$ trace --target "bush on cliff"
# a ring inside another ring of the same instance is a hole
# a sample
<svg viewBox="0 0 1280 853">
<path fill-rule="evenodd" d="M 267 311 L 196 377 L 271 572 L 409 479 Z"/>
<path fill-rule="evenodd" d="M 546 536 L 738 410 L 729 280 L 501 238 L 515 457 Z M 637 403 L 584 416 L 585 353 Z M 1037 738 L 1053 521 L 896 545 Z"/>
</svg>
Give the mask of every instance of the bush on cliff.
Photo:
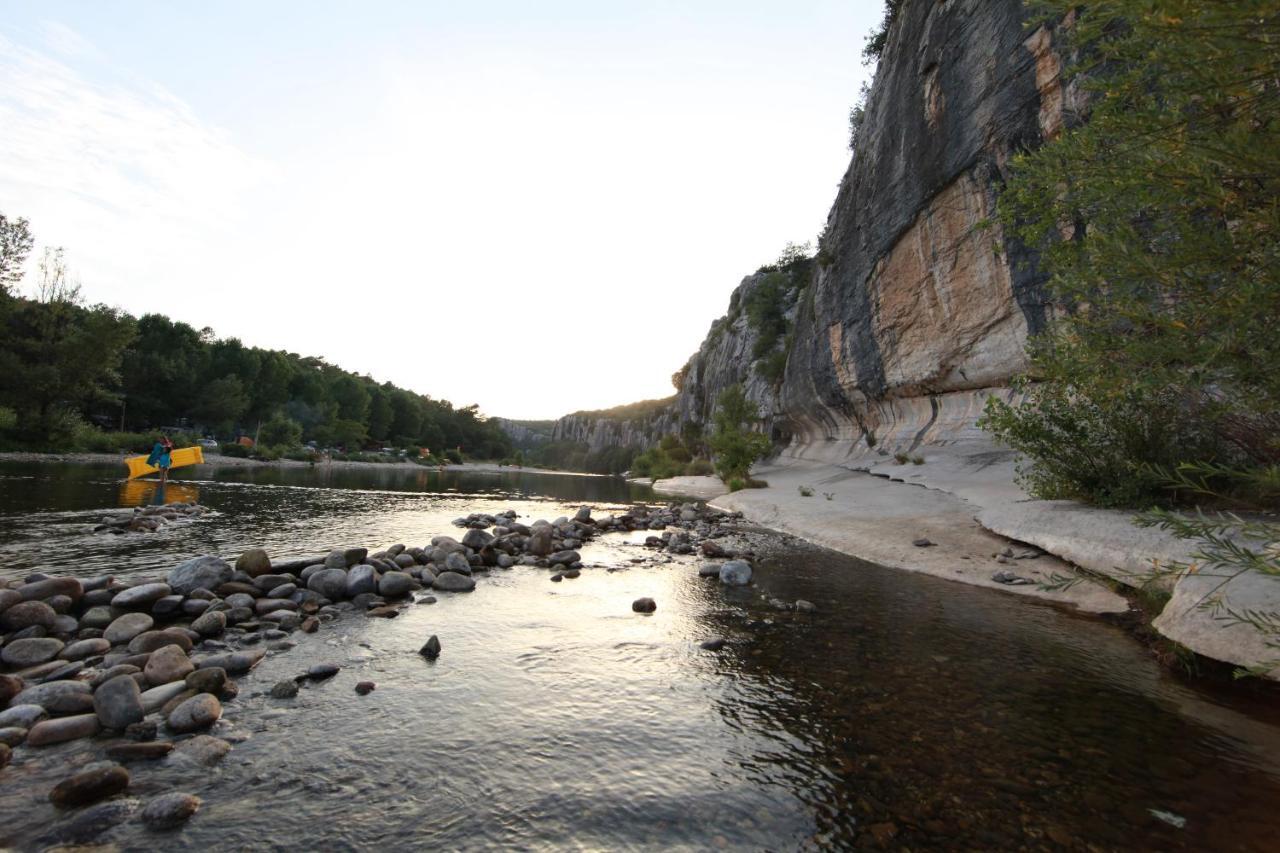
<svg viewBox="0 0 1280 853">
<path fill-rule="evenodd" d="M 1032 367 L 1019 400 L 991 399 L 983 425 L 1029 460 L 1023 480 L 1038 496 L 1076 498 L 1105 505 L 1134 505 L 1196 497 L 1175 474 L 1181 465 L 1207 466 L 1204 487 L 1229 499 L 1247 496 L 1255 472 L 1280 463 L 1280 340 L 1274 321 L 1280 314 L 1280 94 L 1280 17 L 1272 0 L 1157 0 L 1096 0 L 1069 26 L 1075 2 L 1048 0 L 1038 5 L 1080 61 L 1068 71 L 1068 94 L 1078 85 L 1088 96 L 1088 116 L 1067 114 L 1066 128 L 1056 140 L 1014 159 L 1000 208 L 1008 239 L 1037 253 L 1045 282 L 1047 329 L 1029 343 Z"/>
<path fill-rule="evenodd" d="M 767 436 L 750 428 L 759 418 L 757 406 L 746 397 L 741 386 L 736 384 L 728 387 L 717 397 L 717 406 L 714 417 L 715 431 L 710 438 L 709 443 L 715 455 L 714 462 L 718 473 L 726 483 L 735 479 L 748 480 L 750 466 L 768 454 L 771 449 L 771 444 Z"/>
</svg>

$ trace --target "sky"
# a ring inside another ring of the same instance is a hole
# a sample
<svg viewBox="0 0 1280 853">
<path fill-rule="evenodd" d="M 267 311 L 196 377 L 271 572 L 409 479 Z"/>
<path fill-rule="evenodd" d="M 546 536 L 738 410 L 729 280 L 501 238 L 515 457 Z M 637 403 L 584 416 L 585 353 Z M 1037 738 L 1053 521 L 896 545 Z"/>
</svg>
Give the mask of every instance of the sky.
<svg viewBox="0 0 1280 853">
<path fill-rule="evenodd" d="M 61 246 L 86 298 L 140 315 L 154 311 L 256 346 L 299 353 L 492 415 L 537 419 L 671 394 L 670 377 L 697 348 L 742 277 L 775 257 L 787 242 L 813 240 L 821 229 L 848 161 L 848 112 L 871 71 L 860 62 L 864 36 L 881 16 L 882 0 L 836 2 L 480 0 L 468 3 L 400 0 L 194 3 L 0 0 L 0 213 L 29 219 L 37 241 L 24 287 L 34 286 L 35 259 L 44 246 Z"/>
</svg>

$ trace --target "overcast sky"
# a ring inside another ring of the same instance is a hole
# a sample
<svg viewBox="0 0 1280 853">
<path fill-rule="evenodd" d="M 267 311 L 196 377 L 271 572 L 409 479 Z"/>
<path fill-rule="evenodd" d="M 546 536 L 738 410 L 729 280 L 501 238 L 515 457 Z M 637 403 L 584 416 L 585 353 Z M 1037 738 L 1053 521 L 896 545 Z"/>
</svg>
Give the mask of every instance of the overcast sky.
<svg viewBox="0 0 1280 853">
<path fill-rule="evenodd" d="M 869 71 L 859 61 L 864 35 L 881 15 L 882 1 L 570 2 L 97 2 L 0 0 L 0 213 L 30 218 L 39 245 L 63 245 L 87 297 L 134 313 L 158 312 L 254 345 L 298 352 L 494 415 L 539 418 L 670 394 L 669 378 L 697 347 L 741 277 L 776 256 L 786 242 L 812 240 L 821 228 L 847 161 L 847 113 Z"/>
</svg>

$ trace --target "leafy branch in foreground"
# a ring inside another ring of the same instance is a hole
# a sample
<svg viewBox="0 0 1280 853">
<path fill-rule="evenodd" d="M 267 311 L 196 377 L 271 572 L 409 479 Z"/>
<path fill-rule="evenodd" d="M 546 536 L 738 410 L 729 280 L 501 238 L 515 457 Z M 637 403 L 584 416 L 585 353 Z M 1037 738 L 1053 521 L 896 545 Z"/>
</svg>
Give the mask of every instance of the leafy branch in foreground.
<svg viewBox="0 0 1280 853">
<path fill-rule="evenodd" d="M 1031 4 L 1054 28 L 1054 38 L 1076 61 L 1066 72 L 1068 89 L 1083 93 L 1085 106 L 1067 117 L 1067 130 L 1035 151 L 1013 157 L 999 207 L 1006 237 L 1032 249 L 1027 260 L 1045 274 L 1046 330 L 1029 342 L 1031 368 L 1015 401 L 991 400 L 982 425 L 1024 456 L 1022 482 L 1038 497 L 1077 499 L 1108 506 L 1167 504 L 1186 496 L 1163 475 L 1185 463 L 1203 464 L 1203 487 L 1248 489 L 1250 481 L 1227 474 L 1280 464 L 1280 335 L 1274 334 L 1274 318 L 1280 315 L 1280 30 L 1280 9 L 1273 0 L 1095 0 L 1081 7 L 1073 0 L 1045 0 Z"/>
</svg>

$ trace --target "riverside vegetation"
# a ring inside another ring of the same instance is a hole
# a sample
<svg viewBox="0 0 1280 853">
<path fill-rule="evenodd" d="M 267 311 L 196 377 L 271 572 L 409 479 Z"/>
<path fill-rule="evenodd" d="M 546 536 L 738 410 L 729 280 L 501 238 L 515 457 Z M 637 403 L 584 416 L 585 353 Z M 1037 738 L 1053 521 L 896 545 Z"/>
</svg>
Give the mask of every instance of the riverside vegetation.
<svg viewBox="0 0 1280 853">
<path fill-rule="evenodd" d="M 644 543 L 655 550 L 709 557 L 698 573 L 732 587 L 751 583 L 750 553 L 740 554 L 722 543 L 740 516 L 688 503 L 653 507 L 638 504 L 624 513 L 593 518 L 589 506 L 553 521 L 518 522 L 516 511 L 471 514 L 453 523 L 466 531 L 460 537 L 436 536 L 424 547 L 393 546 L 371 553 L 364 547 L 338 548 L 316 557 L 273 561 L 263 548 L 249 548 L 231 562 L 209 554 L 182 562 L 162 577 L 123 583 L 110 576 L 82 578 L 35 574 L 0 589 L 0 714 L 0 766 L 40 761 L 44 746 L 81 740 L 105 759 L 69 776 L 47 793 L 54 805 L 69 812 L 68 820 L 47 832 L 46 842 L 85 842 L 130 819 L 158 831 L 180 825 L 200 811 L 200 798 L 181 791 L 162 792 L 144 803 L 113 798 L 129 789 L 139 768 L 171 756 L 201 765 L 216 765 L 233 747 L 218 724 L 240 691 L 235 679 L 257 667 L 267 655 L 288 652 L 304 634 L 316 633 L 329 623 L 363 613 L 368 618 L 395 618 L 406 605 L 436 603 L 435 594 L 471 593 L 484 572 L 524 566 L 548 569 L 550 582 L 572 580 L 588 569 L 576 548 L 602 534 L 651 530 Z M 340 667 L 322 662 L 268 688 L 269 699 L 288 703 L 307 684 L 332 678 Z M 430 661 L 447 652 L 447 640 L 426 637 L 418 653 Z M 659 606 L 651 597 L 635 600 L 631 610 L 648 614 Z M 377 688 L 374 682 L 359 682 L 355 691 L 363 697 Z M 777 602 L 786 609 L 813 610 L 812 604 Z M 725 642 L 712 636 L 702 646 L 715 652 Z M 115 518 L 107 518 L 99 529 L 121 532 Z"/>
<path fill-rule="evenodd" d="M 1070 498 L 1104 506 L 1150 509 L 1139 523 L 1163 527 L 1201 544 L 1196 564 L 1156 567 L 1151 580 L 1191 569 L 1230 578 L 1249 570 L 1280 576 L 1280 526 L 1261 514 L 1280 510 L 1280 340 L 1273 325 L 1280 314 L 1280 63 L 1280 14 L 1272 1 L 1239 2 L 1099 0 L 1074 19 L 1075 3 L 1053 0 L 1032 4 L 1047 21 L 1075 20 L 1061 31 L 1076 61 L 1066 74 L 1088 97 L 1061 137 L 1014 159 L 1013 176 L 1001 198 L 1001 216 L 1010 237 L 1037 249 L 1054 318 L 1047 330 L 1029 342 L 1031 370 L 1020 382 L 1020 403 L 991 398 L 983 423 L 997 438 L 1025 455 L 1020 475 L 1032 494 L 1045 498 Z M 1222 612 L 1223 620 L 1248 622 L 1280 640 L 1280 614 Z M 1197 505 L 1209 510 L 1189 515 L 1174 510 Z M 1220 605 L 1211 595 L 1201 606 Z"/>
<path fill-rule="evenodd" d="M 263 456 L 278 458 L 307 440 L 356 452 L 370 443 L 443 454 L 446 448 L 482 459 L 501 459 L 513 455 L 510 437 L 471 406 L 460 407 L 340 369 L 318 358 L 248 346 L 154 313 L 137 318 L 105 305 L 88 305 L 72 277 L 61 249 L 48 249 L 39 261 L 32 297 L 17 293 L 33 238 L 27 221 L 0 216 L 0 417 L 0 450 L 146 452 L 155 438 L 152 433 L 135 431 L 189 423 L 222 437 L 241 432 L 259 436 Z M 117 433 L 100 429 L 103 423 L 122 429 Z"/>
</svg>

